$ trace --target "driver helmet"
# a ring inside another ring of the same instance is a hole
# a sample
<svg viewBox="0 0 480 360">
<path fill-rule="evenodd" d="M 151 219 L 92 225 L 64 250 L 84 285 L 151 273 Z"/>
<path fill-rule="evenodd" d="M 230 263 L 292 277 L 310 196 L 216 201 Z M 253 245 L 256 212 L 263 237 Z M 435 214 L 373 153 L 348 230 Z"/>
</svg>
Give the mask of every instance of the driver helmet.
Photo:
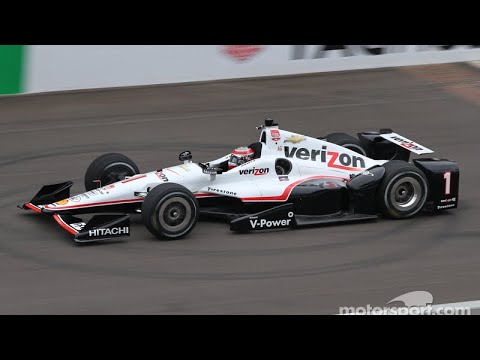
<svg viewBox="0 0 480 360">
<path fill-rule="evenodd" d="M 253 149 L 252 149 L 248 147 L 237 147 L 231 154 L 230 158 L 228 162 L 228 168 L 229 170 L 241 165 L 252 160 L 253 160 L 254 153 Z"/>
</svg>

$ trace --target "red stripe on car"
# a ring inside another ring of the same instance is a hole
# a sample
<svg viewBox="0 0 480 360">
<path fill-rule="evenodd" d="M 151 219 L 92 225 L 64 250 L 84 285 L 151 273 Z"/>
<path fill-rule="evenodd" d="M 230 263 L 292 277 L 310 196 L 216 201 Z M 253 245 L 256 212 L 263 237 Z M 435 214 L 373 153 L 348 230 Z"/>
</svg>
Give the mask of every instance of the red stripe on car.
<svg viewBox="0 0 480 360">
<path fill-rule="evenodd" d="M 54 214 L 53 217 L 58 224 L 70 233 L 74 235 L 78 233 L 78 231 L 69 226 L 58 214 Z"/>
<path fill-rule="evenodd" d="M 175 174 L 180 176 L 178 173 L 170 169 L 163 169 L 169 171 Z"/>
<path fill-rule="evenodd" d="M 125 180 L 123 180 L 122 183 L 126 183 L 140 179 L 145 177 L 148 175 L 142 175 L 140 176 L 135 177 Z"/>
<path fill-rule="evenodd" d="M 196 198 L 197 197 L 216 197 L 220 196 L 216 194 L 205 193 L 202 193 L 198 194 L 194 194 Z"/>
<path fill-rule="evenodd" d="M 119 200 L 107 202 L 102 202 L 83 204 L 71 206 L 59 207 L 60 206 L 53 207 L 49 207 L 49 205 L 45 206 L 45 208 L 52 210 L 65 210 L 78 208 L 85 207 L 92 207 L 104 205 L 110 205 L 124 203 L 143 202 L 143 199 L 131 199 L 127 200 Z"/>
<path fill-rule="evenodd" d="M 39 208 L 36 206 L 30 203 L 26 203 L 28 204 L 25 204 L 25 208 L 26 207 L 38 213 L 42 213 L 41 212 L 40 208 Z"/>
<path fill-rule="evenodd" d="M 281 195 L 277 196 L 254 197 L 241 198 L 241 200 L 246 202 L 257 201 L 261 202 L 262 201 L 286 201 L 288 198 L 294 187 L 306 181 L 314 179 L 330 178 L 343 180 L 345 181 L 349 179 L 347 179 L 342 177 L 332 176 L 313 176 L 300 180 L 299 180 L 289 185 L 284 191 Z"/>
</svg>

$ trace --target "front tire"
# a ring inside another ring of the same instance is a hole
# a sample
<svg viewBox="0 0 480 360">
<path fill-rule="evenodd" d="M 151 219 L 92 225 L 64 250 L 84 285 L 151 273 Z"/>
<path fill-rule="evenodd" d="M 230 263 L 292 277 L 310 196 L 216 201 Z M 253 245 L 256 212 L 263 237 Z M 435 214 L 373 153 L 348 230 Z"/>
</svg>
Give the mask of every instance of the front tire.
<svg viewBox="0 0 480 360">
<path fill-rule="evenodd" d="M 99 187 L 97 181 L 99 180 L 102 187 L 125 179 L 126 176 L 133 176 L 141 173 L 140 171 L 135 163 L 129 158 L 121 154 L 115 153 L 108 153 L 98 157 L 91 163 L 86 172 L 84 182 L 86 191 L 90 191 Z"/>
<path fill-rule="evenodd" d="M 174 240 L 182 238 L 189 234 L 193 229 L 199 217 L 199 205 L 197 200 L 193 194 L 186 188 L 178 184 L 166 183 L 154 187 L 147 195 L 142 205 L 142 215 L 143 223 L 151 233 L 161 240 Z"/>
<path fill-rule="evenodd" d="M 412 164 L 399 160 L 393 160 L 383 165 L 386 171 L 377 193 L 377 203 L 379 211 L 385 216 L 395 219 L 404 219 L 412 217 L 421 211 L 427 199 L 428 193 L 428 182 L 423 172 Z"/>
</svg>

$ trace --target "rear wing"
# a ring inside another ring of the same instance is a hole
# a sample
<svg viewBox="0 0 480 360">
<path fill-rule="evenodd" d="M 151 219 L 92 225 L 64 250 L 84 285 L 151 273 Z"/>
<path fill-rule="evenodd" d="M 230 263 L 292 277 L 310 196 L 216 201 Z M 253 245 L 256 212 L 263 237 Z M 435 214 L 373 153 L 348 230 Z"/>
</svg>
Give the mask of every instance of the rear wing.
<svg viewBox="0 0 480 360">
<path fill-rule="evenodd" d="M 408 139 L 403 136 L 396 133 L 390 132 L 392 133 L 386 133 L 380 134 L 381 137 L 393 143 L 414 153 L 420 155 L 425 154 L 429 154 L 435 152 L 423 146 Z"/>
</svg>

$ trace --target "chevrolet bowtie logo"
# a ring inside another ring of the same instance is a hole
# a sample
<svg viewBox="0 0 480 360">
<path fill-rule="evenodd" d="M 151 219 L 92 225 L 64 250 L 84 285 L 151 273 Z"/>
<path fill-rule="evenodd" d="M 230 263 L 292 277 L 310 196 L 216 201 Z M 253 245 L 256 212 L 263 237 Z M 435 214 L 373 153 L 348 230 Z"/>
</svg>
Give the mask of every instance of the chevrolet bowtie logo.
<svg viewBox="0 0 480 360">
<path fill-rule="evenodd" d="M 290 142 L 295 144 L 298 143 L 299 143 L 305 140 L 306 140 L 306 138 L 298 135 L 294 135 L 287 138 L 284 141 L 284 143 Z"/>
</svg>

